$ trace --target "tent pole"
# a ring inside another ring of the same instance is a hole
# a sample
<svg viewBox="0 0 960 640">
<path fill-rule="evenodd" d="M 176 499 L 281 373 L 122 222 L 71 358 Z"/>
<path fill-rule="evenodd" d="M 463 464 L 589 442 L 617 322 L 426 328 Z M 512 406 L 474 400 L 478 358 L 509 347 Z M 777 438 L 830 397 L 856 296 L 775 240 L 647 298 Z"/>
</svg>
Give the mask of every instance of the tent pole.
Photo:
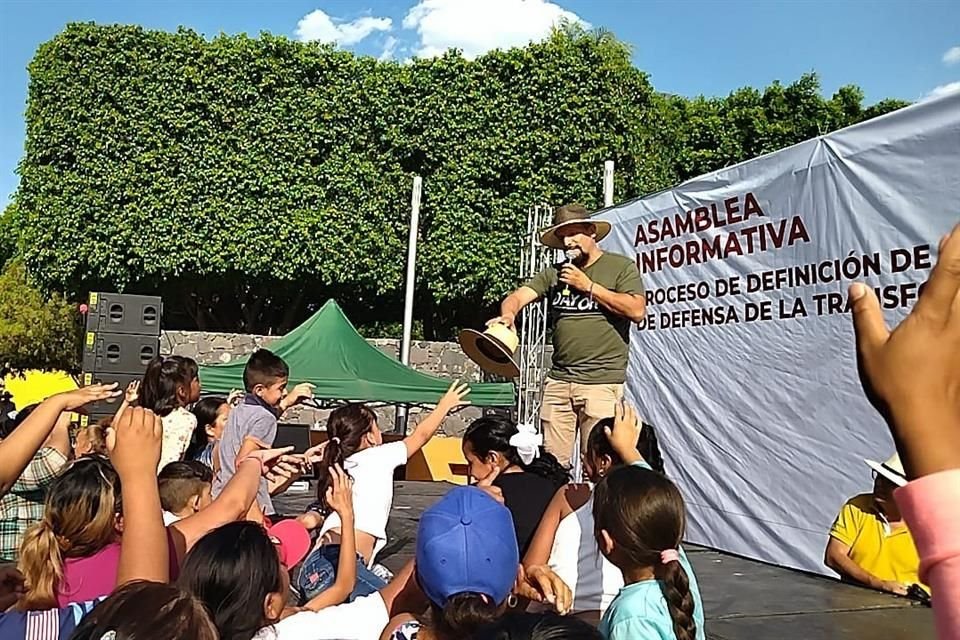
<svg viewBox="0 0 960 640">
<path fill-rule="evenodd" d="M 422 180 L 421 176 L 414 176 L 411 203 L 411 215 L 408 245 L 403 330 L 400 354 L 401 362 L 405 365 L 409 365 L 409 358 L 412 329 L 418 232 L 422 185 Z M 406 406 L 397 407 L 396 420 L 396 430 L 405 435 L 408 415 Z"/>
</svg>

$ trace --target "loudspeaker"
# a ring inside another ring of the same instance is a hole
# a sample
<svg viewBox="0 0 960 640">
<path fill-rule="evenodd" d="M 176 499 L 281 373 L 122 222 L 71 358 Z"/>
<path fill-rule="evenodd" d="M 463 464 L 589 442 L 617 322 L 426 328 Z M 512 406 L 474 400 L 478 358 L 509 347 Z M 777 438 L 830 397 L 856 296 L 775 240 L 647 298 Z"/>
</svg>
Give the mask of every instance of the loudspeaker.
<svg viewBox="0 0 960 640">
<path fill-rule="evenodd" d="M 135 334 L 159 336 L 162 311 L 162 301 L 160 297 L 97 292 L 90 292 L 86 324 L 86 332 L 125 334 Z"/>
<path fill-rule="evenodd" d="M 82 363 L 83 371 L 101 375 L 105 373 L 142 373 L 150 360 L 159 354 L 159 337 L 155 335 L 142 335 L 132 334 L 87 332 L 84 344 Z"/>
<path fill-rule="evenodd" d="M 94 384 L 107 384 L 117 382 L 117 390 L 125 391 L 130 382 L 142 379 L 142 374 L 118 373 L 93 373 L 87 372 L 82 374 L 81 381 L 83 386 Z M 81 416 L 80 423 L 82 427 L 89 423 L 96 422 L 102 417 L 113 416 L 116 412 L 123 400 L 123 393 L 122 395 L 113 398 L 92 403 L 86 406 L 86 415 Z"/>
</svg>

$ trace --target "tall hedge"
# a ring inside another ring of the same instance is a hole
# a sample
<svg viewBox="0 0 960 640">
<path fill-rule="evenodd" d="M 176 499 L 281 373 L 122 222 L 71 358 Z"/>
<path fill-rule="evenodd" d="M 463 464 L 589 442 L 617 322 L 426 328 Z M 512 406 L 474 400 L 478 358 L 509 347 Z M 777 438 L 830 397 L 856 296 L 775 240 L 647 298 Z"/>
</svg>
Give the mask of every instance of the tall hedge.
<svg viewBox="0 0 960 640">
<path fill-rule="evenodd" d="M 168 33 L 127 26 L 72 25 L 39 49 L 30 67 L 26 149 L 16 201 L 21 227 L 20 250 L 33 278 L 43 286 L 80 295 L 95 288 L 164 294 L 168 325 L 264 332 L 287 330 L 328 297 L 337 298 L 359 325 L 382 328 L 400 320 L 411 177 L 424 176 L 416 314 L 427 337 L 446 337 L 458 326 L 478 324 L 498 298 L 516 284 L 517 253 L 528 206 L 536 202 L 580 201 L 592 208 L 600 205 L 600 170 L 606 158 L 617 162 L 617 197 L 631 198 L 771 147 L 801 141 L 819 126 L 834 128 L 867 116 L 858 99 L 844 116 L 842 99 L 822 100 L 814 76 L 781 100 L 753 91 L 738 112 L 726 100 L 692 100 L 656 95 L 645 74 L 631 65 L 629 49 L 609 35 L 562 28 L 543 42 L 467 60 L 455 53 L 402 65 L 275 36 L 221 36 L 208 40 L 189 30 Z M 779 118 L 777 109 L 797 104 L 817 107 Z M 764 130 L 762 140 L 745 142 L 752 128 Z M 726 143 L 718 154 L 717 131 Z"/>
</svg>

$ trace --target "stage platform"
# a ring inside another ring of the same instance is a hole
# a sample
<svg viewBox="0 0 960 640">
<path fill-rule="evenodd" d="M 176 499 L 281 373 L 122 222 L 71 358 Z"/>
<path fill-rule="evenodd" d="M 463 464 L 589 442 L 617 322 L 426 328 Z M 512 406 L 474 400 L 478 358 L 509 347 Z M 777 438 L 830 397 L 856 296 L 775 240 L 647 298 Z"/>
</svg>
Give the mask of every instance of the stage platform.
<svg viewBox="0 0 960 640">
<path fill-rule="evenodd" d="M 804 573 L 760 563 L 693 545 L 684 546 L 697 575 L 705 608 L 707 637 L 712 640 L 924 640 L 934 638 L 932 610 L 909 601 Z M 378 559 L 394 572 L 413 556 L 416 531 L 420 514 L 454 485 L 448 483 L 399 481 L 395 485 L 393 512 L 388 527 L 388 544 Z M 298 513 L 313 500 L 313 492 L 288 493 L 275 499 L 276 510 L 284 514 Z"/>
</svg>

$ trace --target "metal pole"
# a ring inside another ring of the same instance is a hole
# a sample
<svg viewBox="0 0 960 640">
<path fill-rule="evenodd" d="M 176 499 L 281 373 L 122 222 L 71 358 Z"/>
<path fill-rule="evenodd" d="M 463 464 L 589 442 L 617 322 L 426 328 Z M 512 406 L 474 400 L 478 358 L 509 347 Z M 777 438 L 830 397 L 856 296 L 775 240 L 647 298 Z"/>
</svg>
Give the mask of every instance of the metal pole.
<svg viewBox="0 0 960 640">
<path fill-rule="evenodd" d="M 409 361 L 413 316 L 417 246 L 422 185 L 422 180 L 421 176 L 414 176 L 411 203 L 411 215 L 408 246 L 404 314 L 400 358 L 403 365 L 409 365 Z M 406 434 L 407 412 L 406 407 L 398 407 L 396 418 L 397 431 Z"/>
<path fill-rule="evenodd" d="M 604 207 L 611 207 L 614 203 L 614 161 L 608 160 L 604 163 L 603 186 Z"/>
</svg>

